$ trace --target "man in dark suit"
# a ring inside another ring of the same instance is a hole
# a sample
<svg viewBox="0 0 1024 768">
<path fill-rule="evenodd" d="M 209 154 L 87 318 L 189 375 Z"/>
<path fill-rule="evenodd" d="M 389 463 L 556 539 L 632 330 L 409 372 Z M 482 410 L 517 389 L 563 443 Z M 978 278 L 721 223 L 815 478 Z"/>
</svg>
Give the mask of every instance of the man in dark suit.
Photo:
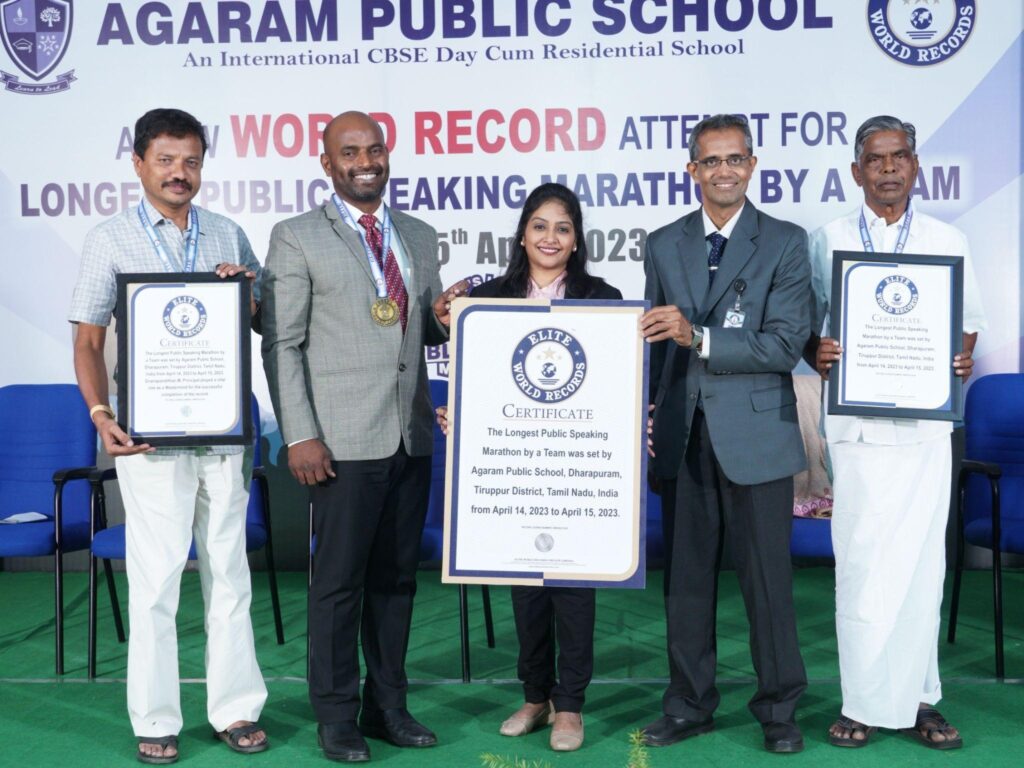
<svg viewBox="0 0 1024 768">
<path fill-rule="evenodd" d="M 764 730 L 765 748 L 773 752 L 799 752 L 804 744 L 795 720 L 796 703 L 807 683 L 797 641 L 789 548 L 794 474 L 806 468 L 791 377 L 810 332 L 810 277 L 806 233 L 798 226 L 766 216 L 746 200 L 745 192 L 756 165 L 748 123 L 740 116 L 716 115 L 697 124 L 690 138 L 688 171 L 701 188 L 704 207 L 650 234 L 645 257 L 646 297 L 654 307 L 641 318 L 642 333 L 652 346 L 650 378 L 653 396 L 653 474 L 661 479 L 666 549 L 665 587 L 670 684 L 663 698 L 664 716 L 644 729 L 646 744 L 660 747 L 711 730 L 720 695 L 715 685 L 717 581 L 723 542 L 728 539 L 748 614 L 751 650 L 759 687 L 748 705 Z"/>
<path fill-rule="evenodd" d="M 337 116 L 324 130 L 321 163 L 336 192 L 324 205 L 274 226 L 264 274 L 263 359 L 274 406 L 288 450 L 289 469 L 299 482 L 310 486 L 317 541 L 309 599 L 310 699 L 319 724 L 318 736 L 326 758 L 343 761 L 368 761 L 369 751 L 363 735 L 385 739 L 400 747 L 435 745 L 437 737 L 406 710 L 407 677 L 404 669 L 422 531 L 430 487 L 433 415 L 422 346 L 447 340 L 448 302 L 466 289 L 463 283 L 442 294 L 438 267 L 436 231 L 427 224 L 385 206 L 381 198 L 389 175 L 389 155 L 380 125 L 363 113 L 350 112 Z M 358 648 L 360 633 L 367 672 L 360 709 Z"/>
</svg>

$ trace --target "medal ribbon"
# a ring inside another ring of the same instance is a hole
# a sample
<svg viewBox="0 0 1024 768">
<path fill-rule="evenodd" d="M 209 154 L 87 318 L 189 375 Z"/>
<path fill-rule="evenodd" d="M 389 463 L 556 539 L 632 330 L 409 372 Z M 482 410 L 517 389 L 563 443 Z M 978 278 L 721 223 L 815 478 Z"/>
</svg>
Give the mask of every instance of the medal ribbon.
<svg viewBox="0 0 1024 768">
<path fill-rule="evenodd" d="M 913 212 L 910 200 L 908 199 L 907 206 L 902 224 L 899 232 L 894 252 L 898 254 L 903 252 L 909 234 L 911 222 L 913 217 Z M 875 252 L 871 238 L 868 229 L 862 207 L 859 223 L 859 227 L 863 245 L 865 252 L 871 253 Z"/>
<path fill-rule="evenodd" d="M 191 206 L 189 214 L 189 232 L 183 266 L 183 272 L 194 272 L 196 267 L 198 252 L 198 244 L 199 230 L 198 215 L 195 206 Z M 165 266 L 166 271 L 171 272 L 177 271 L 172 263 L 163 243 L 150 220 L 144 204 L 140 204 L 137 209 L 139 219 L 157 254 Z"/>
<path fill-rule="evenodd" d="M 356 224 L 347 208 L 336 193 L 331 195 L 334 204 L 345 223 L 356 231 L 364 247 L 365 254 L 370 268 L 378 299 L 386 299 L 388 295 L 386 280 L 377 257 L 364 234 Z M 383 212 L 382 226 L 383 234 L 382 258 L 386 258 L 390 248 L 391 230 L 391 221 L 387 206 L 383 205 Z"/>
</svg>

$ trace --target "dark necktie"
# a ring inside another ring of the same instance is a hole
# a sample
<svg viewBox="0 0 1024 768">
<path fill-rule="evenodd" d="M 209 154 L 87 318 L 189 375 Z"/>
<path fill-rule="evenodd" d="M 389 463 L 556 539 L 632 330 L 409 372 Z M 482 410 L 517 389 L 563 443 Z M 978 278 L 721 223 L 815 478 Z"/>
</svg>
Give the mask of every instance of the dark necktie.
<svg viewBox="0 0 1024 768">
<path fill-rule="evenodd" d="M 708 256 L 709 280 L 709 288 L 712 284 L 723 254 L 727 239 L 718 232 L 715 232 L 705 238 L 710 242 L 711 246 Z"/>
<path fill-rule="evenodd" d="M 376 225 L 378 220 L 371 214 L 363 214 L 359 220 L 359 224 L 365 229 L 367 242 L 370 247 L 383 271 L 388 294 L 396 303 L 398 307 L 401 326 L 404 333 L 407 323 L 408 296 L 400 270 L 393 250 L 389 247 L 385 260 L 382 260 L 383 238 Z"/>
</svg>

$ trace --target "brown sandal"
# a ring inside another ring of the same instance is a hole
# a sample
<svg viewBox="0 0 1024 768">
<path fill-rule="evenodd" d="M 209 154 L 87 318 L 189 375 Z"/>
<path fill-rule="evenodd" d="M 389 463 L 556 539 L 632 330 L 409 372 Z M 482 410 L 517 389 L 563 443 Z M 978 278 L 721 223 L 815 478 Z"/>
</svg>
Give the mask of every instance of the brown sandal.
<svg viewBox="0 0 1024 768">
<path fill-rule="evenodd" d="M 960 748 L 964 745 L 962 738 L 958 733 L 954 738 L 949 738 L 949 734 L 956 730 L 935 708 L 927 708 L 918 710 L 915 727 L 900 729 L 902 733 L 912 737 L 929 748 L 940 750 L 948 750 Z M 941 734 L 944 738 L 940 741 L 932 739 L 935 734 Z"/>
<path fill-rule="evenodd" d="M 828 742 L 834 746 L 850 748 L 859 748 L 867 745 L 872 735 L 877 731 L 877 727 L 864 725 L 845 716 L 840 716 L 834 724 L 833 728 L 837 726 L 850 731 L 850 735 L 845 737 L 831 734 L 831 728 L 828 735 Z M 854 738 L 857 733 L 863 733 L 863 738 Z"/>
</svg>

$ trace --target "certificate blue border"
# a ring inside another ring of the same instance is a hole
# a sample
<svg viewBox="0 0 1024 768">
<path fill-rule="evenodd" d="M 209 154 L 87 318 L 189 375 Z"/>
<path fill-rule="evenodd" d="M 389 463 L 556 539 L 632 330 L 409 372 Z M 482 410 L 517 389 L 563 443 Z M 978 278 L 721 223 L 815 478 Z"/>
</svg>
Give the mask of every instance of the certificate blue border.
<svg viewBox="0 0 1024 768">
<path fill-rule="evenodd" d="M 453 440 L 453 453 L 451 485 L 451 504 L 448 575 L 454 578 L 493 578 L 497 581 L 522 579 L 545 586 L 582 587 L 606 588 L 611 587 L 643 589 L 646 583 L 646 513 L 647 441 L 646 418 L 642 417 L 639 423 L 641 452 L 639 516 L 639 544 L 636 568 L 626 579 L 619 581 L 560 578 L 547 578 L 537 571 L 479 570 L 456 569 L 455 565 L 458 537 L 458 513 L 459 469 L 461 449 L 461 420 L 455 418 Z M 648 309 L 649 302 L 641 300 L 563 300 L 550 300 L 549 305 L 513 304 L 491 305 L 484 304 L 471 306 L 460 313 L 457 323 L 460 339 L 466 318 L 476 312 L 506 312 L 550 314 L 553 307 L 632 307 Z M 457 409 L 462 397 L 462 364 L 465 345 L 460 343 L 456 351 L 454 385 L 454 401 Z M 649 380 L 649 359 L 650 345 L 643 344 L 641 396 L 648 392 Z"/>
</svg>

